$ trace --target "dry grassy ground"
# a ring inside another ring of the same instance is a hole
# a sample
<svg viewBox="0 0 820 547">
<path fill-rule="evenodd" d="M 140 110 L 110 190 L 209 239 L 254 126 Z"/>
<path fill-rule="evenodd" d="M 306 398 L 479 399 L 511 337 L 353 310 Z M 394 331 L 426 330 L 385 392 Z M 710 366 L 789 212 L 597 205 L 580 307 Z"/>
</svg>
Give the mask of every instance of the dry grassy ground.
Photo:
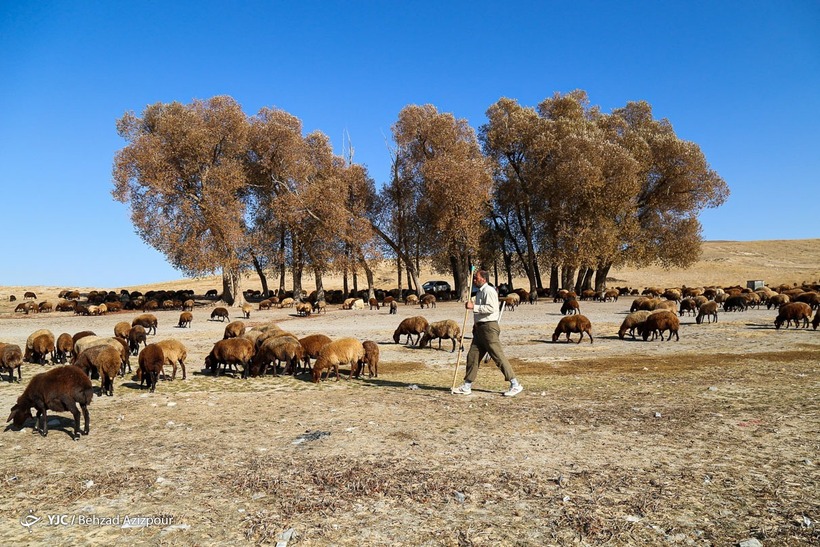
<svg viewBox="0 0 820 547">
<path fill-rule="evenodd" d="M 351 336 L 378 341 L 383 355 L 378 378 L 311 383 L 306 376 L 242 380 L 231 376 L 215 378 L 201 372 L 204 356 L 222 335 L 223 323 L 208 321 L 211 303 L 201 300 L 191 329 L 177 329 L 178 311 L 160 311 L 157 339 L 176 337 L 188 346 L 188 379 L 161 382 L 155 394 L 145 393 L 131 376 L 116 380 L 114 397 L 95 397 L 91 410 L 91 434 L 76 443 L 69 438 L 70 415 L 53 413 L 49 437 L 8 429 L 1 434 L 0 544 L 47 544 L 228 545 L 275 542 L 282 531 L 294 529 L 288 545 L 690 545 L 733 545 L 746 538 L 759 538 L 764 545 L 817 545 L 820 515 L 820 400 L 820 332 L 802 329 L 775 330 L 773 309 L 721 314 L 718 324 L 696 325 L 692 317 L 683 317 L 679 342 L 619 340 L 615 334 L 632 300 L 611 303 L 581 302 L 581 310 L 593 323 L 594 344 L 551 343 L 550 336 L 560 317 L 558 304 L 543 301 L 503 315 L 502 340 L 526 391 L 512 400 L 499 396 L 505 382 L 492 364 L 483 366 L 472 397 L 451 396 L 455 353 L 394 345 L 391 334 L 402 317 L 419 314 L 432 320 L 464 318 L 463 306 L 451 301 L 429 311 L 400 305 L 398 318 L 383 311 L 329 311 L 325 316 L 297 318 L 290 309 L 254 312 L 247 326 L 273 321 L 299 336 L 322 331 L 332 337 Z M 820 245 L 816 241 L 707 244 L 702 261 L 678 282 L 674 271 L 613 272 L 613 277 L 628 285 L 731 284 L 762 278 L 771 283 L 817 281 Z M 28 334 L 39 328 L 73 333 L 87 328 L 110 335 L 116 322 L 133 318 L 133 312 L 87 318 L 59 313 L 16 316 L 6 295 L 30 288 L 54 301 L 59 286 L 0 289 L 0 341 L 23 345 Z M 0 383 L 0 408 L 9 409 L 29 379 L 43 368 L 25 363 L 23 384 Z M 146 527 L 123 527 L 125 515 L 159 517 L 162 521 Z M 28 528 L 19 522 L 27 517 L 44 519 Z M 192 287 L 219 287 L 212 278 Z M 66 515 L 65 525 L 49 524 L 58 515 Z M 91 517 L 120 521 L 88 523 Z"/>
</svg>

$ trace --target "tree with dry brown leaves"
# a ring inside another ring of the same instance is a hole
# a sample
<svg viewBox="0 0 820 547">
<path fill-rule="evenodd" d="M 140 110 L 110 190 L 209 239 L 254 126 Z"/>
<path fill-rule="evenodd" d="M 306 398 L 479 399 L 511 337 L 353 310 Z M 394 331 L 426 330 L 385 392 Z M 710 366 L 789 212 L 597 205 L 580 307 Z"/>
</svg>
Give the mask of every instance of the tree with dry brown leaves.
<svg viewBox="0 0 820 547">
<path fill-rule="evenodd" d="M 112 194 L 116 200 L 130 205 L 131 217 L 137 232 L 144 241 L 164 254 L 172 265 L 189 275 L 198 276 L 221 270 L 223 277 L 223 300 L 230 305 L 240 305 L 244 302 L 240 286 L 247 227 L 245 222 L 246 172 L 245 168 L 248 122 L 239 104 L 230 97 L 220 96 L 205 100 L 196 100 L 187 105 L 179 103 L 156 103 L 145 108 L 141 117 L 130 111 L 117 121 L 118 134 L 129 143 L 116 153 L 113 172 L 114 188 Z"/>
</svg>

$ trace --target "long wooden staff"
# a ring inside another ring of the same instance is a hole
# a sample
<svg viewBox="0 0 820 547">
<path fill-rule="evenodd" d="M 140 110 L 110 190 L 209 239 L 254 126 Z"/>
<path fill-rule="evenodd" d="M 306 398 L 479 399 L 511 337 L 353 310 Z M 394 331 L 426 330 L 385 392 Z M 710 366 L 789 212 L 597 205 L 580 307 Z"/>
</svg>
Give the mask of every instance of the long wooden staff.
<svg viewBox="0 0 820 547">
<path fill-rule="evenodd" d="M 451 390 L 455 389 L 457 378 L 458 369 L 460 364 L 461 357 L 464 347 L 463 341 L 466 330 L 466 324 L 469 312 L 470 310 L 465 306 L 465 313 L 462 326 L 460 343 L 455 366 Z M 470 270 L 470 280 L 468 292 L 468 299 L 471 297 L 474 273 L 476 268 L 473 265 Z"/>
</svg>

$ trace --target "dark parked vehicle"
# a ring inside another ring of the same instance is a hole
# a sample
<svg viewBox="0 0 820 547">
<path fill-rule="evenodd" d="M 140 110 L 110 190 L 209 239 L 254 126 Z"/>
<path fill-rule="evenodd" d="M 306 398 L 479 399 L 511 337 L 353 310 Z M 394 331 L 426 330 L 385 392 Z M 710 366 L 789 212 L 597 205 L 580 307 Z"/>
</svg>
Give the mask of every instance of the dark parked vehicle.
<svg viewBox="0 0 820 547">
<path fill-rule="evenodd" d="M 423 290 L 427 293 L 435 294 L 448 293 L 451 291 L 451 287 L 449 283 L 445 281 L 428 281 L 422 285 Z"/>
</svg>

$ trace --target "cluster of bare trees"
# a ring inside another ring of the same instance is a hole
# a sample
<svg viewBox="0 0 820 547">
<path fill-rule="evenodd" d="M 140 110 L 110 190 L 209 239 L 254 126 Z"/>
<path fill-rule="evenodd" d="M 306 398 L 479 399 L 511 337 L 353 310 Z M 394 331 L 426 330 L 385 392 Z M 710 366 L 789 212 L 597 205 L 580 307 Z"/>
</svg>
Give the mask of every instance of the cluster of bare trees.
<svg viewBox="0 0 820 547">
<path fill-rule="evenodd" d="M 173 265 L 190 276 L 223 272 L 223 299 L 230 304 L 242 304 L 241 272 L 255 267 L 267 292 L 267 272 L 278 273 L 280 289 L 284 289 L 286 271 L 292 275 L 294 292 L 300 291 L 305 270 L 313 274 L 320 292 L 324 272 L 365 272 L 369 289 L 373 289 L 372 263 L 388 255 L 396 259 L 399 286 L 406 271 L 408 287 L 419 289 L 418 271 L 421 260 L 431 260 L 436 269 L 452 272 L 459 295 L 466 297 L 471 263 L 501 264 L 508 278 L 524 272 L 532 290 L 545 287 L 540 272 L 550 270 L 549 288 L 576 287 L 602 286 L 610 267 L 627 263 L 684 266 L 698 259 L 701 239 L 697 215 L 703 208 L 719 206 L 729 194 L 725 182 L 709 167 L 697 144 L 678 139 L 668 121 L 655 119 L 647 102 L 632 103 L 607 115 L 589 105 L 584 91 L 549 97 L 534 109 L 503 98 L 487 110 L 488 120 L 477 135 L 467 122 L 428 105 L 404 107 L 392 129 L 391 176 L 378 192 L 365 167 L 333 153 L 328 137 L 318 131 L 303 136 L 301 120 L 283 111 L 266 107 L 250 118 L 231 97 L 221 96 L 204 101 L 149 105 L 140 117 L 129 112 L 116 122 L 119 134 L 129 143 L 116 154 L 113 174 L 115 199 L 130 204 L 133 223 L 143 240 L 164 253 Z"/>
</svg>

